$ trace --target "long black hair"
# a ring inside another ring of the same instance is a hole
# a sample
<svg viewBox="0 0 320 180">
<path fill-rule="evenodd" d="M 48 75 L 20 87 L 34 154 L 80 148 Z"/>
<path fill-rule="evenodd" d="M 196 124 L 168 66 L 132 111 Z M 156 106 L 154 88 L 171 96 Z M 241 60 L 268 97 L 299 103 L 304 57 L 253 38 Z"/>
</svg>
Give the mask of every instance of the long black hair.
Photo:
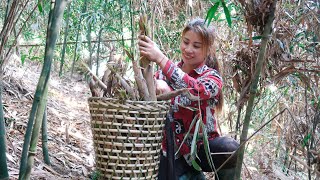
<svg viewBox="0 0 320 180">
<path fill-rule="evenodd" d="M 204 53 L 207 54 L 205 61 L 207 66 L 216 70 L 222 75 L 221 65 L 219 61 L 216 57 L 215 38 L 215 29 L 212 24 L 207 25 L 204 19 L 198 18 L 194 18 L 196 19 L 191 20 L 185 27 L 182 32 L 182 36 L 184 36 L 186 32 L 190 31 L 190 30 L 200 35 L 202 39 Z M 223 102 L 223 95 L 222 90 L 219 95 L 217 104 L 216 105 L 216 110 L 220 111 L 222 110 Z"/>
</svg>

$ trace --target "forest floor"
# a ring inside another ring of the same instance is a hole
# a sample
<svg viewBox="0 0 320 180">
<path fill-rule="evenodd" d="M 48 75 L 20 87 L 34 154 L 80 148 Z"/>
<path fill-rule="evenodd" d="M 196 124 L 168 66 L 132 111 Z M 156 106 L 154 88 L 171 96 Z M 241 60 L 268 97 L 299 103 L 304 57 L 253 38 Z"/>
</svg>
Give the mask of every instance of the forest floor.
<svg viewBox="0 0 320 180">
<path fill-rule="evenodd" d="M 33 171 L 31 175 L 32 179 L 90 179 L 90 175 L 94 169 L 94 152 L 90 124 L 90 118 L 87 100 L 90 96 L 90 92 L 85 81 L 84 82 L 79 74 L 70 79 L 70 73 L 64 77 L 59 77 L 57 73 L 53 71 L 51 75 L 48 97 L 47 113 L 48 127 L 48 147 L 50 156 L 51 166 L 45 164 L 43 160 L 41 144 L 41 134 L 40 136 Z M 20 159 L 24 140 L 24 136 L 36 88 L 42 67 L 39 63 L 26 62 L 23 66 L 19 60 L 8 65 L 5 71 L 3 97 L 5 121 L 6 119 L 7 157 L 10 179 L 17 179 L 19 173 Z"/>
</svg>

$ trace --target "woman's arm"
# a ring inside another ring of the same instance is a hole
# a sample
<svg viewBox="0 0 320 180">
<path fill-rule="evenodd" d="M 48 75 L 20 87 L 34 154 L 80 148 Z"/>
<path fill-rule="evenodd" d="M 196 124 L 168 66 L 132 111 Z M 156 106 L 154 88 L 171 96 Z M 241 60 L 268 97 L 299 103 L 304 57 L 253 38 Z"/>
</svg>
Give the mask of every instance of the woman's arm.
<svg viewBox="0 0 320 180">
<path fill-rule="evenodd" d="M 162 72 L 170 83 L 170 86 L 175 90 L 179 89 L 188 88 L 191 94 L 195 96 L 199 96 L 199 98 L 203 100 L 208 99 L 215 97 L 217 97 L 220 93 L 222 89 L 222 83 L 223 85 L 222 79 L 218 72 L 215 70 L 211 69 L 204 72 L 203 73 L 200 77 L 196 79 L 190 76 L 186 73 L 184 72 L 176 65 L 169 60 L 168 60 L 165 66 L 162 70 Z"/>
</svg>

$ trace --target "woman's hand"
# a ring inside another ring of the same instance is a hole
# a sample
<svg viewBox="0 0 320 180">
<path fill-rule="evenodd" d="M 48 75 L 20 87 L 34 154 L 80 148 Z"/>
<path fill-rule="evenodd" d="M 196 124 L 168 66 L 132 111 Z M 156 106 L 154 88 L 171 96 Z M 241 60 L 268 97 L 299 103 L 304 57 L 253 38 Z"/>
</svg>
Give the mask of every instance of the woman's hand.
<svg viewBox="0 0 320 180">
<path fill-rule="evenodd" d="M 163 80 L 156 80 L 156 93 L 157 95 L 162 94 L 163 94 L 167 93 L 171 91 L 171 89 L 167 83 Z"/>
<path fill-rule="evenodd" d="M 155 42 L 154 42 L 148 37 L 140 34 L 138 43 L 139 47 L 139 50 L 141 55 L 144 56 L 151 61 L 152 61 L 158 64 L 162 62 L 162 60 L 166 58 L 166 57 L 162 52 L 157 46 Z"/>
</svg>

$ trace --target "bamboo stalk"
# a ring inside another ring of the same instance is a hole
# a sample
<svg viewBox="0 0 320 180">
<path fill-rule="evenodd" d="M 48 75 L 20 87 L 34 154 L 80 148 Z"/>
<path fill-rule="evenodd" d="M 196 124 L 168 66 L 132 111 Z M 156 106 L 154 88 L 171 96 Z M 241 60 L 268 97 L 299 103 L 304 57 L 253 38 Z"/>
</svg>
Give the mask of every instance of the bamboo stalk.
<svg viewBox="0 0 320 180">
<path fill-rule="evenodd" d="M 1 75 L 0 80 L 0 173 L 0 178 L 1 180 L 5 180 L 9 179 L 8 169 L 7 167 L 6 152 L 6 148 L 5 127 L 5 123 L 3 111 L 2 96 L 2 77 Z M 2 76 L 2 71 L 1 70 L 0 73 Z"/>
<path fill-rule="evenodd" d="M 66 27 L 65 25 L 64 38 L 63 45 L 61 53 L 60 68 L 59 72 L 59 76 L 62 76 L 64 62 L 65 54 L 67 43 L 67 39 L 69 31 L 69 25 L 70 13 L 71 3 L 72 3 L 71 1 L 68 5 L 67 10 Z"/>
<path fill-rule="evenodd" d="M 20 166 L 19 179 L 22 180 L 26 179 L 30 174 L 31 170 L 30 165 L 32 165 L 34 156 L 31 155 L 31 158 L 29 158 L 28 168 L 29 170 L 27 172 L 27 161 L 29 145 L 31 141 L 31 132 L 33 129 L 33 124 L 35 120 L 36 112 L 38 118 L 36 118 L 41 123 L 37 123 L 37 126 L 41 125 L 43 113 L 41 114 L 40 104 L 42 106 L 44 98 L 41 96 L 45 95 L 45 90 L 47 87 L 47 83 L 50 76 L 50 73 L 53 56 L 55 44 L 58 36 L 61 23 L 62 19 L 62 15 L 65 7 L 67 3 L 67 0 L 57 0 L 55 1 L 51 1 L 51 9 L 49 15 L 48 22 L 47 35 L 45 55 L 44 62 L 41 74 L 38 83 L 36 90 L 32 107 L 29 118 L 26 132 L 24 142 L 21 160 L 20 162 Z M 33 143 L 37 142 L 39 133 L 36 129 L 32 134 L 34 138 Z"/>
<path fill-rule="evenodd" d="M 47 107 L 45 107 L 45 110 L 43 115 L 42 124 L 42 129 L 41 127 L 42 135 L 42 147 L 44 162 L 49 165 L 51 164 L 48 150 L 48 143 L 47 126 Z"/>
<path fill-rule="evenodd" d="M 93 53 L 93 49 L 91 41 L 92 37 L 91 39 L 92 26 L 91 22 L 87 22 L 89 23 L 86 25 L 88 25 L 87 36 L 88 42 L 89 58 L 88 64 L 91 69 L 92 67 L 92 63 L 93 65 L 92 59 Z M 100 41 L 100 37 L 99 40 Z M 100 42 L 98 43 L 100 44 Z"/>
<path fill-rule="evenodd" d="M 46 80 L 43 94 L 40 98 L 39 106 L 37 111 L 34 125 L 31 138 L 28 156 L 27 163 L 25 178 L 28 179 L 30 179 L 32 167 L 34 163 L 34 158 L 36 154 L 37 150 L 37 146 L 39 135 L 40 129 L 42 126 L 43 115 L 44 115 L 46 105 L 47 101 L 48 92 L 49 80 L 50 73 L 49 73 Z"/>
<path fill-rule="evenodd" d="M 257 85 L 260 77 L 262 66 L 265 60 L 266 48 L 269 38 L 269 36 L 271 32 L 272 24 L 274 19 L 276 6 L 277 1 L 274 0 L 271 5 L 270 8 L 270 12 L 267 23 L 266 24 L 263 32 L 261 44 L 257 60 L 256 68 L 253 77 L 252 83 L 250 87 L 250 93 L 247 107 L 242 131 L 240 138 L 240 144 L 245 143 L 247 140 L 248 130 L 250 122 L 255 98 L 257 90 Z M 240 146 L 237 161 L 236 171 L 234 179 L 240 179 L 243 160 L 244 154 L 245 146 Z"/>
<path fill-rule="evenodd" d="M 84 3 L 83 7 L 82 8 L 82 12 L 80 16 L 80 20 L 79 20 L 77 32 L 76 37 L 76 42 L 74 51 L 72 64 L 71 71 L 71 78 L 73 75 L 74 67 L 75 65 L 76 57 L 78 46 L 79 37 L 80 33 L 81 25 L 83 17 L 82 14 L 84 14 L 87 10 L 87 4 L 88 0 L 85 0 Z"/>
</svg>

